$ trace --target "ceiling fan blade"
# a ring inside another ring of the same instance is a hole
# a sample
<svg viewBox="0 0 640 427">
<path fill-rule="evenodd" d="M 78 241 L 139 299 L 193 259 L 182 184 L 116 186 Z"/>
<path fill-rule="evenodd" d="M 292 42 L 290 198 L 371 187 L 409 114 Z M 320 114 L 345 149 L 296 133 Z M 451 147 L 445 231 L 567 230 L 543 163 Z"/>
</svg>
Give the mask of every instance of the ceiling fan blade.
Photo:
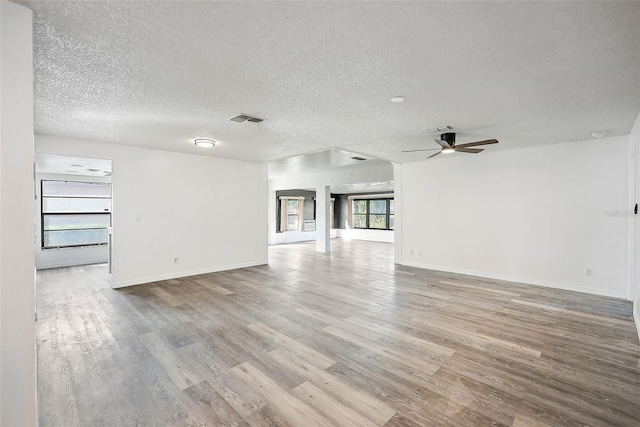
<svg viewBox="0 0 640 427">
<path fill-rule="evenodd" d="M 435 149 L 423 149 L 405 150 L 401 151 L 405 153 L 412 152 L 429 151 L 435 150 L 439 150 L 441 149 L 437 149 L 433 148 Z"/>
<path fill-rule="evenodd" d="M 488 139 L 490 140 L 486 140 L 456 145 L 456 148 L 464 148 L 476 146 L 494 144 L 499 142 L 498 140 L 494 139 Z"/>
<path fill-rule="evenodd" d="M 455 146 L 454 149 L 456 152 L 475 153 L 479 153 L 483 151 L 483 149 L 465 148 L 460 148 L 457 146 Z"/>
<path fill-rule="evenodd" d="M 427 159 L 429 159 L 438 155 L 442 153 L 442 151 L 440 151 L 428 157 Z"/>
<path fill-rule="evenodd" d="M 445 148 L 449 148 L 451 147 L 449 143 L 446 141 L 438 139 L 434 139 L 434 141 L 442 147 Z"/>
</svg>

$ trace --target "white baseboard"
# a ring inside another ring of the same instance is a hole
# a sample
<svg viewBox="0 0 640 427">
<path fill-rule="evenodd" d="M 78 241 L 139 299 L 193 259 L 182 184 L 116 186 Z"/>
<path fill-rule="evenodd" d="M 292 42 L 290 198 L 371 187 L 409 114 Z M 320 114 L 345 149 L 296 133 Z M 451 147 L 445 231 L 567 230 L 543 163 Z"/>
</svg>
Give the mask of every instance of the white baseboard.
<svg viewBox="0 0 640 427">
<path fill-rule="evenodd" d="M 166 280 L 181 278 L 198 275 L 217 272 L 237 269 L 258 266 L 267 264 L 267 262 L 250 262 L 248 263 L 242 263 L 217 267 L 171 273 L 156 276 L 152 276 L 122 281 L 112 282 L 111 288 L 115 289 L 149 283 Z"/>
<path fill-rule="evenodd" d="M 524 277 L 503 275 L 470 270 L 444 267 L 433 265 L 422 264 L 408 261 L 403 261 L 401 265 L 446 272 L 475 276 L 489 279 L 500 280 L 532 285 L 591 294 L 602 296 L 613 297 L 628 300 L 628 296 L 623 292 L 618 293 L 605 289 L 600 289 L 586 288 L 569 284 L 563 283 L 544 281 L 536 279 Z"/>
</svg>

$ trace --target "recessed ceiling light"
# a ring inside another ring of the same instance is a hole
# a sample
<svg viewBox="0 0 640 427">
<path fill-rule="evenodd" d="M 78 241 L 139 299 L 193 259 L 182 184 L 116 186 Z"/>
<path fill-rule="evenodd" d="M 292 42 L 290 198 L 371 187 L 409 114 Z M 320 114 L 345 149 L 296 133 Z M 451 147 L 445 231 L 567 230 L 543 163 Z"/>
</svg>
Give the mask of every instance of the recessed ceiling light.
<svg viewBox="0 0 640 427">
<path fill-rule="evenodd" d="M 406 98 L 403 96 L 395 96 L 391 98 L 390 101 L 394 103 L 399 103 L 404 102 Z"/>
<path fill-rule="evenodd" d="M 607 131 L 605 130 L 596 130 L 591 133 L 591 136 L 594 138 L 600 138 L 606 135 Z"/>
<path fill-rule="evenodd" d="M 206 148 L 210 148 L 215 146 L 215 141 L 211 139 L 210 139 L 199 138 L 194 140 L 195 144 L 199 147 Z"/>
</svg>

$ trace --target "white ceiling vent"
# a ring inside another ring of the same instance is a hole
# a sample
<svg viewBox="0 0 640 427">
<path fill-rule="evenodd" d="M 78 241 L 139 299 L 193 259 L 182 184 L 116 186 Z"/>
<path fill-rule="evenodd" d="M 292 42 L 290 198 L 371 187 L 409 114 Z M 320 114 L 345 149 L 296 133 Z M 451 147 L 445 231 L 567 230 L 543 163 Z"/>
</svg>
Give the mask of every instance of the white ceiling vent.
<svg viewBox="0 0 640 427">
<path fill-rule="evenodd" d="M 264 121 L 264 119 L 253 116 L 252 116 L 245 114 L 241 114 L 229 119 L 232 121 L 240 123 L 248 122 L 259 123 L 263 121 Z"/>
</svg>

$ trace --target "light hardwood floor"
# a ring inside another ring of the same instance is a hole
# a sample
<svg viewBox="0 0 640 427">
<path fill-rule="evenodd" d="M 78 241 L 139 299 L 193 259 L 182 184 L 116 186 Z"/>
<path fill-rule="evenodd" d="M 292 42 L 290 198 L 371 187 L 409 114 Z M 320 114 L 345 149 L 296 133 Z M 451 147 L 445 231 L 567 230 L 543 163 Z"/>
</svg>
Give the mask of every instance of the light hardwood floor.
<svg viewBox="0 0 640 427">
<path fill-rule="evenodd" d="M 312 243 L 270 247 L 270 265 L 153 283 L 119 290 L 108 289 L 105 266 L 89 266 L 39 271 L 37 283 L 38 313 L 37 331 L 39 420 L 41 426 L 99 425 L 322 426 L 491 426 L 640 426 L 640 348 L 628 301 L 393 265 L 393 245 L 380 243 L 334 240 L 331 256 L 315 253 Z"/>
</svg>

